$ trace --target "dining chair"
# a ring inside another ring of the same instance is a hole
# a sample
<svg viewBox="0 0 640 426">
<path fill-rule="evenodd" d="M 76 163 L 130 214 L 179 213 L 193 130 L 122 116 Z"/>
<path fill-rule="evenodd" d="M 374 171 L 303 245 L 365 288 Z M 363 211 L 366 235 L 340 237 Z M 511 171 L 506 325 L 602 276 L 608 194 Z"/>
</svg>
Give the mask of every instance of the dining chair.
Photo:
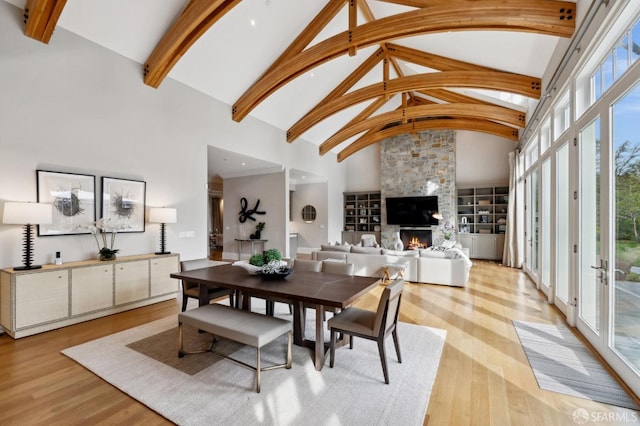
<svg viewBox="0 0 640 426">
<path fill-rule="evenodd" d="M 330 261 L 322 261 L 321 271 L 323 272 L 339 274 L 346 275 L 354 275 L 354 263 L 349 263 Z"/>
<path fill-rule="evenodd" d="M 339 262 L 326 260 L 321 262 L 321 272 L 325 272 L 330 273 L 346 275 L 353 275 L 355 269 L 354 264 L 350 263 Z M 323 315 L 323 319 L 326 320 L 326 311 L 331 312 L 334 314 L 339 312 L 340 308 L 330 307 L 325 307 L 325 311 Z M 309 308 L 314 309 L 314 304 L 304 304 L 305 308 Z"/>
<path fill-rule="evenodd" d="M 192 298 L 199 300 L 199 283 L 185 280 L 182 280 L 182 306 L 181 310 L 183 313 L 186 309 L 188 298 Z M 199 259 L 180 262 L 180 268 L 181 272 L 198 269 L 219 265 L 219 263 L 205 258 Z M 208 288 L 208 300 L 211 301 L 211 300 L 229 295 L 230 306 L 234 306 L 234 290 L 222 287 L 218 288 Z"/>
<path fill-rule="evenodd" d="M 304 271 L 321 272 L 322 262 L 313 260 L 303 259 L 293 259 L 293 270 Z M 275 312 L 275 302 L 286 303 L 289 307 L 289 313 L 293 315 L 293 306 L 291 301 L 283 299 L 267 298 L 266 301 L 266 311 L 267 315 L 273 316 Z"/>
<path fill-rule="evenodd" d="M 322 261 L 303 259 L 295 259 L 293 263 L 293 268 L 295 272 L 295 270 L 302 271 L 321 272 L 322 266 Z"/>
<path fill-rule="evenodd" d="M 375 312 L 352 307 L 347 308 L 328 320 L 328 326 L 331 332 L 330 341 L 330 368 L 334 367 L 335 350 L 337 333 L 350 336 L 350 349 L 353 349 L 354 336 L 377 341 L 385 382 L 389 384 L 385 345 L 385 338 L 392 333 L 398 362 L 402 362 L 397 332 L 397 323 L 404 280 L 396 279 L 393 283 L 386 287 L 383 292 L 377 308 Z"/>
</svg>

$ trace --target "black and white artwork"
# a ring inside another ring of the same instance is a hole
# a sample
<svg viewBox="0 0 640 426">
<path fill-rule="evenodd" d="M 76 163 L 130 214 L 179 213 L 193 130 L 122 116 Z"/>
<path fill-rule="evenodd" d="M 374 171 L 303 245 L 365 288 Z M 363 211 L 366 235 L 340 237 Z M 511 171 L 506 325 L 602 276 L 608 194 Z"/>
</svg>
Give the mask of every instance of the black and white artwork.
<svg viewBox="0 0 640 426">
<path fill-rule="evenodd" d="M 106 221 L 117 224 L 118 232 L 144 232 L 145 222 L 145 199 L 146 183 L 142 181 L 131 180 L 108 177 L 102 177 L 102 218 Z"/>
<path fill-rule="evenodd" d="M 96 221 L 95 184 L 95 176 L 82 174 L 37 170 L 37 202 L 53 204 L 53 216 L 51 224 L 38 225 L 38 236 L 44 236 L 86 234 L 91 232 L 87 227 Z"/>
</svg>

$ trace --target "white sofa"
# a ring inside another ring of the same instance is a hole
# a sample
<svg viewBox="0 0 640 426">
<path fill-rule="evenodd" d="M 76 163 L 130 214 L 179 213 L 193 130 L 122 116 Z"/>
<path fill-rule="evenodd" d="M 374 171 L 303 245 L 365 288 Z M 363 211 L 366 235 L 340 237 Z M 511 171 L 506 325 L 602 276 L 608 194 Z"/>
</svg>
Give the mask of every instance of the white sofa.
<svg viewBox="0 0 640 426">
<path fill-rule="evenodd" d="M 322 260 L 333 259 L 354 264 L 354 275 L 377 277 L 383 278 L 383 264 L 390 263 L 406 262 L 408 266 L 404 273 L 405 279 L 412 282 L 436 284 L 464 287 L 468 279 L 471 263 L 468 259 L 468 253 L 463 250 L 455 249 L 441 252 L 437 250 L 413 250 L 401 252 L 371 247 L 361 247 L 345 245 L 327 246 L 323 245 L 320 250 L 312 251 L 313 260 Z"/>
<path fill-rule="evenodd" d="M 354 264 L 354 275 L 383 278 L 383 265 L 389 263 L 407 262 L 408 266 L 403 275 L 409 281 L 416 282 L 418 278 L 417 263 L 418 258 L 417 254 L 404 256 L 381 254 L 381 249 L 377 249 L 377 253 L 360 253 L 344 252 L 324 250 L 311 252 L 313 260 L 325 260 L 329 259 L 344 260 L 348 263 Z"/>
</svg>

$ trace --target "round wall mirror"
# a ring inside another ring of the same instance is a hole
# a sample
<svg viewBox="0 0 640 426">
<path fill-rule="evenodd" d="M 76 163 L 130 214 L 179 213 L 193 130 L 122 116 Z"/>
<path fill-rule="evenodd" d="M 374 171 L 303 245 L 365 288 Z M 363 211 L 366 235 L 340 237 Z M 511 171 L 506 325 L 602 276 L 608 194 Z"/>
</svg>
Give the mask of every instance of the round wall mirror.
<svg viewBox="0 0 640 426">
<path fill-rule="evenodd" d="M 304 222 L 307 223 L 312 223 L 316 218 L 316 210 L 314 206 L 310 205 L 307 205 L 303 207 L 302 212 L 302 217 Z"/>
</svg>

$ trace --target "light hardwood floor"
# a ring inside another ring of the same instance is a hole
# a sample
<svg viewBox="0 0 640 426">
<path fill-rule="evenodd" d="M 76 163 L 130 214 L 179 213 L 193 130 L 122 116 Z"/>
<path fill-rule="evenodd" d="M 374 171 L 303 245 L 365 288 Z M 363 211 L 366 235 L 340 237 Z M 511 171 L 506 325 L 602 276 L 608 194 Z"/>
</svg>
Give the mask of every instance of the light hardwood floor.
<svg viewBox="0 0 640 426">
<path fill-rule="evenodd" d="M 572 413 L 579 407 L 597 415 L 612 413 L 620 419 L 640 418 L 639 414 L 624 409 L 542 390 L 538 387 L 511 322 L 514 319 L 554 323 L 563 322 L 559 313 L 549 305 L 521 271 L 503 267 L 493 263 L 476 261 L 467 288 L 456 288 L 443 286 L 408 284 L 403 296 L 400 317 L 402 321 L 447 329 L 447 338 L 424 424 L 437 425 L 573 425 Z M 17 340 L 5 335 L 0 336 L 0 425 L 103 424 L 170 424 L 165 419 L 100 379 L 60 353 L 62 349 L 175 314 L 179 311 L 179 301 L 168 301 L 116 315 Z M 374 310 L 381 287 L 359 300 L 358 306 Z"/>
</svg>

